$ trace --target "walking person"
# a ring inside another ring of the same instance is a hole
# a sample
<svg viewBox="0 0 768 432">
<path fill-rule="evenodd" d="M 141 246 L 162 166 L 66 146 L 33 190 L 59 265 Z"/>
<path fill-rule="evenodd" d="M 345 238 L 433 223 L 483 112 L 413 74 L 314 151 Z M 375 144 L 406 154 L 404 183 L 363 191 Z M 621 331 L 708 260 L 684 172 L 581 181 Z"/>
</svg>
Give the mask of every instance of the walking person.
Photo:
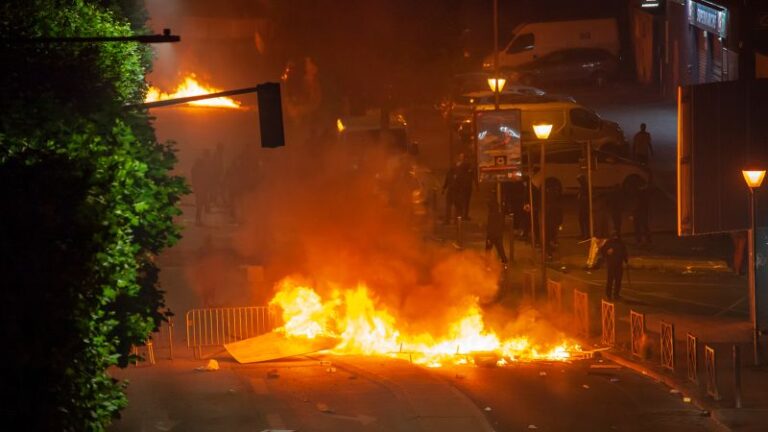
<svg viewBox="0 0 768 432">
<path fill-rule="evenodd" d="M 590 232 L 589 221 L 590 217 L 589 212 L 589 194 L 587 178 L 584 174 L 580 174 L 577 178 L 579 185 L 577 196 L 578 204 L 578 215 L 580 232 L 582 241 L 590 238 Z"/>
<path fill-rule="evenodd" d="M 649 190 L 647 186 L 640 187 L 636 194 L 636 200 L 633 214 L 635 238 L 638 245 L 643 246 L 651 245 L 651 233 L 649 227 Z"/>
<path fill-rule="evenodd" d="M 653 151 L 650 133 L 646 131 L 646 124 L 642 123 L 640 126 L 640 131 L 636 133 L 633 139 L 633 158 L 644 165 L 648 165 L 650 161 L 650 157 L 653 156 Z"/>
<path fill-rule="evenodd" d="M 465 221 L 470 221 L 469 211 L 471 199 L 471 197 L 476 180 L 475 172 L 471 163 L 464 157 L 461 162 L 457 167 L 457 174 L 456 178 L 459 203 L 461 210 L 460 214 Z"/>
<path fill-rule="evenodd" d="M 486 237 L 485 248 L 486 254 L 493 248 L 495 247 L 500 261 L 506 267 L 508 262 L 503 243 L 504 229 L 504 215 L 495 199 L 491 199 L 488 203 L 488 213 L 486 227 Z"/>
<path fill-rule="evenodd" d="M 628 253 L 626 247 L 616 231 L 611 236 L 600 249 L 599 253 L 606 263 L 606 298 L 610 300 L 621 300 L 620 294 L 623 272 L 623 265 L 628 263 Z"/>
<path fill-rule="evenodd" d="M 459 169 L 464 160 L 464 153 L 459 153 L 455 164 L 449 168 L 444 181 L 442 189 L 442 193 L 446 196 L 445 207 L 445 218 L 444 223 L 448 224 L 453 221 L 454 211 L 455 209 L 455 216 L 463 216 L 463 211 L 461 208 L 461 200 L 459 197 L 460 192 L 458 182 Z"/>
</svg>

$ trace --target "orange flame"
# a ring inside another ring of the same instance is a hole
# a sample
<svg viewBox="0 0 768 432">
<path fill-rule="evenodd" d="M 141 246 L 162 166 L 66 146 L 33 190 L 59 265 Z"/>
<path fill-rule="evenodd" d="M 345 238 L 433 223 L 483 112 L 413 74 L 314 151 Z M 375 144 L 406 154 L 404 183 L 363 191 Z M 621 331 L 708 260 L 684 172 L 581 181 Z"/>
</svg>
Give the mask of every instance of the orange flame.
<svg viewBox="0 0 768 432">
<path fill-rule="evenodd" d="M 524 336 L 503 340 L 485 325 L 480 307 L 476 304 L 470 305 L 460 319 L 447 325 L 445 334 L 439 337 L 428 334 L 404 334 L 398 329 L 395 316 L 379 306 L 364 284 L 360 284 L 354 289 L 335 289 L 329 299 L 324 299 L 310 287 L 289 278 L 278 283 L 278 292 L 269 303 L 282 309 L 284 326 L 276 330 L 290 336 L 300 336 L 308 338 L 323 337 L 337 338 L 339 342 L 332 351 L 341 354 L 394 355 L 401 353 L 410 353 L 414 362 L 429 367 L 440 367 L 445 363 L 466 364 L 468 355 L 479 352 L 493 352 L 500 357 L 499 366 L 515 361 L 534 361 L 538 360 L 565 361 L 571 359 L 571 354 L 581 350 L 577 344 L 565 340 L 550 346 L 537 343 Z"/>
<path fill-rule="evenodd" d="M 199 96 L 223 91 L 220 89 L 202 84 L 198 82 L 194 74 L 189 74 L 184 78 L 183 82 L 179 84 L 174 92 L 170 93 L 161 92 L 157 87 L 150 86 L 144 102 L 153 102 L 163 100 L 194 96 Z M 208 99 L 190 102 L 185 105 L 212 107 L 229 108 L 238 109 L 242 103 L 227 97 L 220 97 L 218 98 Z"/>
</svg>

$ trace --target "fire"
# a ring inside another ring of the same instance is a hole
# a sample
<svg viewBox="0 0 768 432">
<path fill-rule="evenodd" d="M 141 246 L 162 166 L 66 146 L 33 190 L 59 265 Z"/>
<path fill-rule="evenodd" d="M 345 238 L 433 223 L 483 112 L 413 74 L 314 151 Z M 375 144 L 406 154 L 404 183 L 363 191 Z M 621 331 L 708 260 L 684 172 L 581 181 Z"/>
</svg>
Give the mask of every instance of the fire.
<svg viewBox="0 0 768 432">
<path fill-rule="evenodd" d="M 289 278 L 279 282 L 277 293 L 269 304 L 281 308 L 284 325 L 276 331 L 289 335 L 309 338 L 324 337 L 334 338 L 339 341 L 332 351 L 342 354 L 389 355 L 408 354 L 414 362 L 430 367 L 439 367 L 446 363 L 466 364 L 473 353 L 495 353 L 499 356 L 498 365 L 505 365 L 515 361 L 565 361 L 571 359 L 571 353 L 581 350 L 578 345 L 565 341 L 550 346 L 538 344 L 525 336 L 502 340 L 496 333 L 486 327 L 480 307 L 476 304 L 470 305 L 460 319 L 447 325 L 445 334 L 438 336 L 424 333 L 418 334 L 405 334 L 399 330 L 395 317 L 384 308 L 377 306 L 376 300 L 363 283 L 352 289 L 335 288 L 328 299 L 323 299 L 313 288 Z"/>
<path fill-rule="evenodd" d="M 198 82 L 195 74 L 189 74 L 184 78 L 183 82 L 179 84 L 174 92 L 170 93 L 161 92 L 157 87 L 150 86 L 144 102 L 153 102 L 163 100 L 194 96 L 206 95 L 207 94 L 221 92 L 222 90 L 214 87 L 205 85 Z M 186 105 L 240 109 L 240 102 L 227 97 L 216 98 L 201 100 L 187 103 Z"/>
</svg>

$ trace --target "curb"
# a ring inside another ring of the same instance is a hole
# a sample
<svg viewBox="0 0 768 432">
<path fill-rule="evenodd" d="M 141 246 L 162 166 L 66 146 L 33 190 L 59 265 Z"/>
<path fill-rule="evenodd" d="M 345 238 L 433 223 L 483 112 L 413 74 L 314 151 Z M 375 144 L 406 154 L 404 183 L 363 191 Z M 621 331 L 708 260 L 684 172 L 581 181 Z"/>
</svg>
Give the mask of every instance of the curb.
<svg viewBox="0 0 768 432">
<path fill-rule="evenodd" d="M 600 354 L 607 359 L 634 371 L 664 384 L 668 387 L 677 391 L 690 398 L 693 405 L 707 415 L 718 428 L 723 431 L 732 431 L 733 429 L 722 421 L 717 414 L 718 410 L 707 401 L 702 399 L 696 395 L 690 393 L 686 387 L 675 378 L 657 372 L 639 362 L 636 362 L 616 353 L 608 351 L 604 351 Z"/>
</svg>

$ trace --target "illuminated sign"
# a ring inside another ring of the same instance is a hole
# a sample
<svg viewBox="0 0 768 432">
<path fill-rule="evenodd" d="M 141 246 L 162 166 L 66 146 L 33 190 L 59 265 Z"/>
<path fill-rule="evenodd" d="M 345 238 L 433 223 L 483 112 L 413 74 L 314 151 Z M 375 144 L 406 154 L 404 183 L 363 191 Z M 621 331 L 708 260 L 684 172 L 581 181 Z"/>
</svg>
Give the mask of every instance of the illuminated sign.
<svg viewBox="0 0 768 432">
<path fill-rule="evenodd" d="M 726 38 L 727 28 L 727 19 L 728 13 L 726 9 L 719 6 L 699 2 L 692 0 L 688 0 L 688 19 L 690 24 L 696 27 L 715 34 L 722 38 Z"/>
<path fill-rule="evenodd" d="M 478 178 L 480 182 L 503 182 L 519 180 L 522 174 L 521 169 L 521 113 L 519 109 L 507 110 L 483 111 L 475 114 L 476 140 L 477 148 Z"/>
</svg>

